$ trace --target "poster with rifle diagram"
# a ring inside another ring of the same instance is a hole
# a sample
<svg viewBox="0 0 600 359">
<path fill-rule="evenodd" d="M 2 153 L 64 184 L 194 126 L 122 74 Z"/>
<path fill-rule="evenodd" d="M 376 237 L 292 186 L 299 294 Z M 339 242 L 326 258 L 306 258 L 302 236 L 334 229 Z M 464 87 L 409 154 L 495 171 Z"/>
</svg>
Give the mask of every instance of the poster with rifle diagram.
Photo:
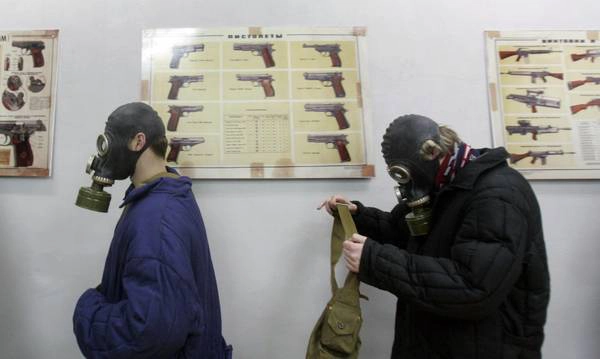
<svg viewBox="0 0 600 359">
<path fill-rule="evenodd" d="M 486 31 L 486 38 L 488 87 L 494 145 L 505 147 L 510 154 L 509 163 L 524 174 L 528 179 L 589 179 L 600 178 L 600 31 Z"/>
<path fill-rule="evenodd" d="M 51 175 L 53 129 L 55 101 L 56 71 L 56 62 L 58 39 L 58 30 L 34 30 L 30 31 L 0 31 L 0 91 L 2 95 L 2 106 L 0 106 L 0 176 L 29 176 L 42 177 Z"/>
<path fill-rule="evenodd" d="M 369 164 L 370 146 L 367 140 L 370 127 L 364 93 L 366 79 L 363 71 L 366 51 L 364 28 L 335 28 L 315 29 L 257 28 L 192 29 L 152 29 L 143 31 L 142 76 L 142 100 L 150 104 L 164 120 L 169 145 L 165 160 L 183 174 L 195 178 L 369 178 L 374 176 L 374 166 Z"/>
</svg>

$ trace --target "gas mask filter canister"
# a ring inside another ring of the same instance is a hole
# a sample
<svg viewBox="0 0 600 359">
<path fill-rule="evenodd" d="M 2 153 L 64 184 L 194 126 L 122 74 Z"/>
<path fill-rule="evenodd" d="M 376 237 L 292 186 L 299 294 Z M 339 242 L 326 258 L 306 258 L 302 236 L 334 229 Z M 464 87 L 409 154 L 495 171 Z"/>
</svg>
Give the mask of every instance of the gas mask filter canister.
<svg viewBox="0 0 600 359">
<path fill-rule="evenodd" d="M 83 208 L 99 212 L 108 212 L 111 199 L 111 195 L 103 190 L 103 187 L 110 186 L 114 183 L 113 179 L 92 175 L 92 185 L 89 187 L 81 187 L 76 200 L 76 205 Z M 107 155 L 109 145 L 107 137 L 103 134 L 98 136 L 97 145 L 98 154 L 90 156 L 86 168 L 86 173 L 89 174 L 96 170 L 97 165 L 101 160 L 99 159 Z"/>
<path fill-rule="evenodd" d="M 394 187 L 395 195 L 400 203 L 405 203 L 412 211 L 404 217 L 412 236 L 422 236 L 428 234 L 430 229 L 431 210 L 430 205 L 430 195 L 424 195 L 411 198 L 409 196 L 411 192 L 411 178 L 410 171 L 403 166 L 393 166 L 388 168 L 388 173 L 392 179 L 396 181 L 399 185 Z"/>
</svg>

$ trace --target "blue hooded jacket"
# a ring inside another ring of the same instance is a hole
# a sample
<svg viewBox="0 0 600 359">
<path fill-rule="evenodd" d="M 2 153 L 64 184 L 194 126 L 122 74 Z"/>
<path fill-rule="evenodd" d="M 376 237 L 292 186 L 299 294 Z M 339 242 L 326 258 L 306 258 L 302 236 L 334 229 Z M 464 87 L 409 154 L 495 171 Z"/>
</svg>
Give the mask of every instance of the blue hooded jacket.
<svg viewBox="0 0 600 359">
<path fill-rule="evenodd" d="M 116 228 L 106 261 L 101 285 L 96 289 L 88 289 L 80 298 L 76 306 L 73 319 L 74 331 L 80 348 L 86 358 L 197 358 L 220 359 L 231 358 L 231 346 L 227 346 L 222 336 L 219 297 L 203 220 L 191 188 L 191 180 L 186 177 L 173 178 L 161 177 L 138 188 L 130 187 L 121 206 L 126 206 Z"/>
</svg>

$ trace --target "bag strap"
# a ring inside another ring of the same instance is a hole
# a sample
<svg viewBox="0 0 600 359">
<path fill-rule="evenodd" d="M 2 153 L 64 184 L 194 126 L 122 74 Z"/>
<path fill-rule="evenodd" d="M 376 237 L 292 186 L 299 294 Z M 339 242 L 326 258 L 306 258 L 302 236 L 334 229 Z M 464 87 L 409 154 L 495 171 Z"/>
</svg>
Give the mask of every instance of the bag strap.
<svg viewBox="0 0 600 359">
<path fill-rule="evenodd" d="M 344 204 L 336 204 L 337 210 L 334 214 L 334 221 L 331 238 L 331 268 L 330 273 L 332 293 L 334 297 L 338 290 L 343 290 L 352 293 L 356 293 L 357 299 L 360 295 L 358 290 L 359 286 L 359 282 L 357 274 L 349 272 L 342 288 L 338 288 L 335 272 L 335 267 L 341 256 L 342 252 L 343 242 L 357 232 L 356 227 L 349 210 L 348 206 Z"/>
</svg>

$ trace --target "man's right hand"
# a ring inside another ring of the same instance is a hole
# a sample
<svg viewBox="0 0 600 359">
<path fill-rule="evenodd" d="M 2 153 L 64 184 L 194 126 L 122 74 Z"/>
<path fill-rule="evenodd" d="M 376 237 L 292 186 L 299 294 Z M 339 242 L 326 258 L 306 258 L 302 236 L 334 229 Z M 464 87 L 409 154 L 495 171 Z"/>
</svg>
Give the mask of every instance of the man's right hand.
<svg viewBox="0 0 600 359">
<path fill-rule="evenodd" d="M 335 210 L 336 212 L 336 205 L 340 203 L 348 205 L 349 210 L 351 214 L 355 214 L 357 210 L 357 206 L 353 203 L 349 201 L 341 195 L 334 195 L 322 202 L 320 206 L 316 209 L 320 209 L 324 207 L 331 216 Z"/>
</svg>

